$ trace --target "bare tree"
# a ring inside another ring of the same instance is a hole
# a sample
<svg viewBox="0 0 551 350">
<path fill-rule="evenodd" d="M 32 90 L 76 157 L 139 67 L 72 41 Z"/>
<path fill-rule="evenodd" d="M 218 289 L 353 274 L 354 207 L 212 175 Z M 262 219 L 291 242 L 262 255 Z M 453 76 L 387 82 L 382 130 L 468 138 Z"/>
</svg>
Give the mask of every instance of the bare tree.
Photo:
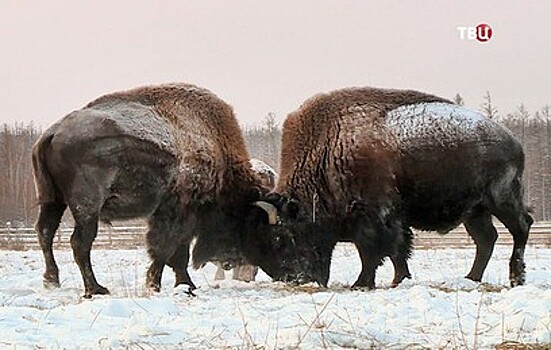
<svg viewBox="0 0 551 350">
<path fill-rule="evenodd" d="M 17 222 L 27 225 L 34 221 L 35 215 L 35 199 L 31 160 L 31 148 L 39 132 L 32 124 L 26 125 L 18 124 L 11 126 L 4 124 L 0 131 L 0 177 L 3 181 L 0 181 L 0 222 L 4 221 Z"/>
<path fill-rule="evenodd" d="M 547 192 L 551 185 L 551 108 L 547 105 L 542 108 L 540 112 L 540 119 L 541 119 L 544 132 L 544 141 L 542 145 L 544 149 L 544 153 L 541 168 L 542 177 L 541 188 L 541 194 L 542 220 L 547 220 L 551 219 L 551 198 L 550 199 Z"/>
<path fill-rule="evenodd" d="M 481 112 L 489 118 L 492 119 L 496 119 L 498 116 L 498 111 L 497 109 L 492 102 L 492 99 L 489 91 L 486 91 L 486 93 L 483 98 L 483 101 L 481 105 L 480 112 Z"/>
<path fill-rule="evenodd" d="M 258 158 L 262 160 L 272 167 L 277 171 L 279 168 L 279 157 L 281 146 L 281 129 L 278 124 L 274 113 L 269 113 L 265 118 L 261 127 L 245 128 L 244 135 L 251 157 Z"/>
</svg>

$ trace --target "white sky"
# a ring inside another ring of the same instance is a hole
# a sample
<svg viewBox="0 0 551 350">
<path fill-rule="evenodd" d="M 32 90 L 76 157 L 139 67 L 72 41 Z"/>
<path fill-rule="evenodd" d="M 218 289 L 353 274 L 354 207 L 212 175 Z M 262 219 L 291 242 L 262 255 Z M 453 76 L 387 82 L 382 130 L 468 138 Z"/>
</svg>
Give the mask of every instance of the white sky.
<svg viewBox="0 0 551 350">
<path fill-rule="evenodd" d="M 2 107 L 0 122 L 31 121 L 46 126 L 102 94 L 146 84 L 176 81 L 190 82 L 210 89 L 233 106 L 242 124 L 258 124 L 270 112 L 275 112 L 280 122 L 305 99 L 316 93 L 353 85 L 404 88 L 411 88 L 451 98 L 459 91 L 469 107 L 478 108 L 486 90 L 490 90 L 499 112 L 510 112 L 523 102 L 532 112 L 551 102 L 551 1 L 510 0 L 506 1 L 444 1 L 284 0 L 270 2 L 249 0 L 81 1 L 59 0 L 42 1 L 1 0 L 0 5 L 0 103 Z M 457 26 L 475 26 L 482 22 L 491 24 L 495 36 L 487 43 L 460 40 Z"/>
</svg>

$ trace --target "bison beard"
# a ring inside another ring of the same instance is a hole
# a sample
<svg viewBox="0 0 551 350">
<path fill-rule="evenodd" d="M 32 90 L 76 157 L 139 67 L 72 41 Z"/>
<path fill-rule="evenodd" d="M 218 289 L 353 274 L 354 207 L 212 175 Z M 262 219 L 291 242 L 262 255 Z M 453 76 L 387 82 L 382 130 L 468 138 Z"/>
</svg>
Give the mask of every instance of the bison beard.
<svg viewBox="0 0 551 350">
<path fill-rule="evenodd" d="M 524 250 L 532 220 L 523 203 L 522 179 L 524 156 L 521 145 L 504 127 L 476 113 L 438 97 L 418 92 L 369 88 L 349 88 L 315 96 L 286 118 L 283 130 L 280 176 L 274 192 L 265 199 L 277 208 L 280 223 L 271 227 L 272 232 L 301 238 L 301 251 L 318 250 L 320 243 L 330 247 L 323 252 L 330 252 L 337 241 L 351 241 L 357 246 L 362 262 L 362 270 L 354 286 L 373 288 L 375 284 L 375 271 L 385 257 L 389 257 L 395 267 L 394 286 L 410 275 L 407 263 L 411 250 L 412 228 L 437 231 L 445 233 L 463 222 L 476 245 L 476 258 L 467 277 L 480 282 L 498 235 L 491 221 L 492 214 L 503 222 L 514 237 L 514 245 L 510 263 L 510 282 L 512 286 L 524 283 Z M 308 266 L 328 264 L 331 257 L 315 254 L 320 259 L 308 262 Z M 327 282 L 330 267 L 324 266 L 317 270 L 326 274 L 317 278 Z"/>
<path fill-rule="evenodd" d="M 228 270 L 233 268 L 233 279 L 248 282 L 254 281 L 258 270 L 258 266 L 248 265 L 238 261 L 236 266 L 230 263 L 220 264 L 222 263 L 217 263 L 217 269 L 215 273 L 215 280 L 221 280 L 225 279 L 225 274 L 224 270 Z M 277 175 L 274 169 L 260 159 L 253 158 L 250 160 L 251 168 L 260 179 L 263 186 L 268 189 L 273 189 Z"/>
<path fill-rule="evenodd" d="M 76 224 L 70 243 L 84 282 L 85 297 L 109 292 L 98 283 L 92 269 L 90 250 L 97 233 L 98 220 L 104 221 L 146 218 L 148 222 L 147 245 L 152 262 L 146 277 L 147 287 L 160 290 L 162 272 L 165 265 L 172 267 L 176 275 L 176 284 L 186 284 L 195 289 L 187 271 L 191 240 L 197 238 L 194 262 L 197 267 L 211 260 L 233 265 L 249 256 L 275 278 L 298 275 L 299 257 L 294 256 L 294 250 L 281 251 L 272 245 L 273 237 L 255 234 L 266 230 L 269 215 L 254 203 L 264 190 L 250 167 L 248 153 L 232 108 L 208 90 L 185 84 L 169 84 L 135 89 L 103 96 L 62 119 L 46 130 L 33 147 L 33 167 L 40 208 L 36 229 L 45 260 L 44 286 L 59 286 L 59 272 L 52 250 L 53 239 L 64 211 L 68 206 Z"/>
</svg>

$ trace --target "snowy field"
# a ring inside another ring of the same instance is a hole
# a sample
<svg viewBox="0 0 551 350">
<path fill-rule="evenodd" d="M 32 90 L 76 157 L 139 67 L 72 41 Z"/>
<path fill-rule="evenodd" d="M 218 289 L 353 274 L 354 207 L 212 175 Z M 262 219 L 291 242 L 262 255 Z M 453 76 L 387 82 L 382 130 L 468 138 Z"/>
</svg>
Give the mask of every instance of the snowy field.
<svg viewBox="0 0 551 350">
<path fill-rule="evenodd" d="M 198 288 L 196 297 L 189 297 L 172 287 L 173 275 L 171 269 L 165 270 L 162 293 L 152 295 L 142 287 L 148 259 L 144 250 L 110 251 L 93 250 L 92 255 L 98 280 L 111 290 L 112 295 L 95 297 L 91 300 L 82 299 L 81 277 L 70 251 L 56 251 L 62 285 L 61 289 L 50 291 L 42 288 L 43 263 L 40 251 L 15 252 L 0 250 L 0 348 L 17 349 L 111 349 L 238 348 L 247 349 L 300 348 L 384 348 L 401 349 L 405 348 L 486 349 L 507 341 L 527 343 L 551 343 L 551 249 L 531 248 L 527 249 L 527 284 L 513 289 L 507 288 L 509 247 L 497 248 L 484 277 L 485 283 L 479 284 L 462 278 L 469 270 L 475 249 L 417 250 L 411 260 L 412 278 L 393 290 L 388 288 L 392 274 L 389 262 L 379 269 L 377 291 L 351 291 L 348 287 L 356 278 L 360 268 L 358 255 L 352 245 L 340 244 L 335 252 L 329 289 L 324 289 L 312 286 L 292 287 L 273 282 L 262 272 L 254 283 L 237 282 L 229 280 L 215 282 L 213 264 L 191 274 Z"/>
</svg>

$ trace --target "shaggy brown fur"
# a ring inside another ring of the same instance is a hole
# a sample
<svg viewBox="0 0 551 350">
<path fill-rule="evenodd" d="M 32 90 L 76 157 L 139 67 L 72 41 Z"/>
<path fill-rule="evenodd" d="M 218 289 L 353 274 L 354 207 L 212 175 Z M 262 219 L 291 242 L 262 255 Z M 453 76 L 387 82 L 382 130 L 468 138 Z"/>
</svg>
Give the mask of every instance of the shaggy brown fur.
<svg viewBox="0 0 551 350">
<path fill-rule="evenodd" d="M 399 150 L 396 138 L 384 130 L 385 113 L 400 106 L 425 102 L 450 102 L 439 97 L 415 91 L 403 90 L 389 90 L 366 87 L 345 89 L 317 95 L 305 101 L 299 109 L 288 116 L 283 127 L 280 175 L 275 191 L 279 193 L 287 193 L 305 203 L 312 203 L 313 195 L 319 196 L 319 209 L 321 215 L 341 215 L 345 214 L 347 204 L 354 200 L 356 196 L 361 195 L 371 198 L 380 198 L 395 190 L 395 175 L 399 170 L 398 160 Z"/>
<path fill-rule="evenodd" d="M 75 220 L 75 230 L 71 238 L 72 248 L 83 277 L 87 297 L 108 292 L 95 280 L 90 261 L 90 249 L 97 232 L 98 219 L 106 221 L 147 217 L 149 226 L 147 237 L 148 251 L 153 261 L 147 275 L 147 286 L 159 289 L 163 267 L 167 264 L 176 272 L 176 284 L 188 284 L 193 287 L 187 271 L 190 241 L 197 238 L 193 256 L 195 266 L 201 266 L 209 260 L 219 260 L 231 265 L 241 258 L 241 235 L 249 223 L 258 223 L 262 210 L 251 205 L 264 190 L 259 179 L 250 168 L 248 153 L 232 108 L 209 91 L 189 84 L 169 84 L 141 88 L 105 95 L 63 118 L 45 131 L 33 148 L 34 175 L 40 206 L 40 213 L 36 227 L 46 263 L 45 285 L 59 286 L 58 268 L 53 257 L 52 240 L 64 210 L 69 207 Z"/>
<path fill-rule="evenodd" d="M 167 121 L 170 125 L 174 144 L 169 150 L 179 159 L 181 175 L 178 182 L 179 192 L 187 194 L 193 193 L 191 201 L 207 201 L 215 199 L 223 199 L 231 203 L 251 189 L 251 185 L 258 181 L 250 170 L 248 152 L 239 126 L 231 106 L 206 89 L 189 84 L 174 83 L 165 85 L 142 87 L 103 96 L 89 103 L 85 108 L 104 110 L 110 110 L 115 106 L 132 102 L 151 107 L 155 114 Z M 190 174 L 189 169 L 194 171 Z"/>
</svg>

